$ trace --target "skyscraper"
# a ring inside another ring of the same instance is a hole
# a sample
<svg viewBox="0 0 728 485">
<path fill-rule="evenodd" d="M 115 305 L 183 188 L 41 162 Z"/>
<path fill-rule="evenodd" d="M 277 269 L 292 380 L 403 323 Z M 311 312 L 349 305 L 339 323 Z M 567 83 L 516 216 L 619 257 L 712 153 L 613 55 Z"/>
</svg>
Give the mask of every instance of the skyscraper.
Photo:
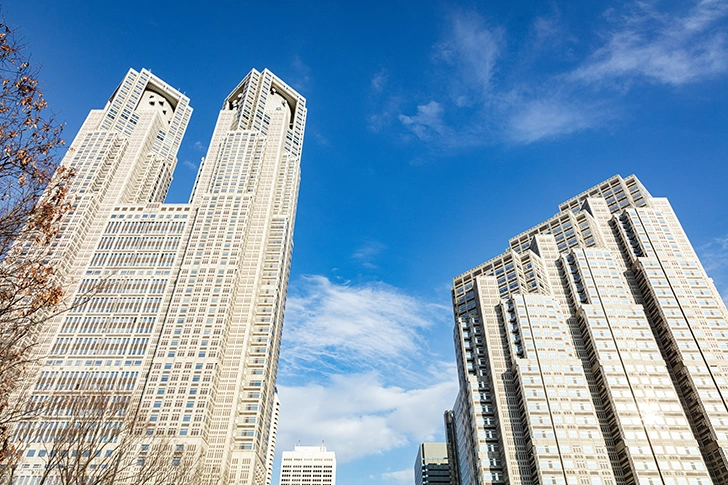
<svg viewBox="0 0 728 485">
<path fill-rule="evenodd" d="M 419 444 L 417 457 L 414 465 L 415 485 L 451 485 L 451 476 L 450 467 L 448 461 L 448 452 L 446 443 L 434 442 L 427 442 Z"/>
<path fill-rule="evenodd" d="M 336 485 L 336 460 L 334 451 L 328 451 L 324 445 L 318 446 L 300 446 L 296 445 L 293 451 L 285 451 L 282 455 L 280 480 L 278 485 Z"/>
<path fill-rule="evenodd" d="M 506 252 L 455 278 L 452 295 L 456 319 L 455 336 L 460 388 L 453 412 L 455 447 L 462 485 L 501 483 L 519 484 L 638 485 L 699 485 L 727 483 L 726 454 L 728 447 L 728 314 L 724 302 L 702 266 L 667 199 L 651 196 L 635 176 L 616 176 L 561 204 L 557 215 L 510 239 Z"/>
<path fill-rule="evenodd" d="M 45 359 L 32 395 L 33 402 L 43 402 L 58 396 L 77 396 L 102 390 L 124 400 L 149 423 L 148 435 L 173 437 L 176 443 L 204 457 L 204 474 L 210 483 L 265 485 L 276 404 L 275 384 L 292 248 L 292 237 L 300 175 L 299 168 L 306 113 L 305 99 L 269 71 L 251 71 L 225 100 L 188 204 L 163 204 L 176 162 L 176 153 L 192 111 L 185 96 L 148 71 L 130 70 L 102 110 L 92 110 L 62 162 L 78 172 L 72 184 L 77 203 L 63 227 L 56 254 L 67 275 L 68 288 L 76 301 L 71 311 L 49 322 L 39 350 Z M 17 436 L 27 442 L 43 434 L 41 430 L 65 425 L 61 414 L 40 416 L 21 424 Z M 41 445 L 29 444 L 23 473 L 43 464 Z"/>
</svg>

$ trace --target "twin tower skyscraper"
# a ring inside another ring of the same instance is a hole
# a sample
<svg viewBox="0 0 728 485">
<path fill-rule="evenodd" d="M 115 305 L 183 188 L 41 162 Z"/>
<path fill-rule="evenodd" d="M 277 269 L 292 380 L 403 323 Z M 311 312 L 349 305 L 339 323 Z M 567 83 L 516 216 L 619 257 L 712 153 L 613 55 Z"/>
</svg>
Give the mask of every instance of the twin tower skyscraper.
<svg viewBox="0 0 728 485">
<path fill-rule="evenodd" d="M 103 389 L 126 402 L 148 425 L 147 436 L 166 436 L 182 447 L 204 457 L 204 474 L 209 482 L 264 485 L 269 479 L 277 409 L 276 375 L 292 248 L 292 238 L 300 176 L 300 160 L 306 116 L 305 99 L 270 71 L 251 71 L 224 101 L 206 156 L 201 164 L 188 204 L 163 204 L 176 163 L 176 155 L 192 111 L 188 98 L 148 71 L 129 71 L 104 108 L 90 113 L 61 163 L 77 172 L 72 182 L 73 208 L 61 230 L 55 254 L 69 294 L 76 298 L 71 310 L 53 319 L 40 341 L 44 361 L 31 395 L 32 402 L 84 395 Z M 29 442 L 18 483 L 32 483 L 44 467 L 44 444 Z M 64 427 L 65 417 L 48 413 L 21 424 L 20 436 L 43 435 L 40 430 Z"/>
</svg>

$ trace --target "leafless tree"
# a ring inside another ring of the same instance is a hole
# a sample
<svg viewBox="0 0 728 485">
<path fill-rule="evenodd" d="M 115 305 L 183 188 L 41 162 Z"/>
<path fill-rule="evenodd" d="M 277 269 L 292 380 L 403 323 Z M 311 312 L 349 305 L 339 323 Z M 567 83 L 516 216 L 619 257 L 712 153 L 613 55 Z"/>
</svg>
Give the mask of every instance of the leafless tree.
<svg viewBox="0 0 728 485">
<path fill-rule="evenodd" d="M 38 419 L 25 419 L 16 430 L 15 441 L 26 444 L 26 449 L 31 449 L 34 463 L 43 465 L 31 471 L 37 485 L 197 485 L 201 483 L 200 470 L 202 457 L 198 450 L 186 446 L 165 435 L 154 435 L 152 426 L 137 414 L 129 396 L 120 395 L 110 386 L 102 390 L 90 393 L 56 395 L 29 405 L 29 413 Z M 17 475 L 17 462 L 14 467 L 5 469 L 4 483 L 10 484 Z"/>
<path fill-rule="evenodd" d="M 23 45 L 4 21 L 0 19 L 0 466 L 13 462 L 15 452 L 9 437 L 17 421 L 20 403 L 10 397 L 17 394 L 33 361 L 33 349 L 43 323 L 60 309 L 64 294 L 56 267 L 51 256 L 62 219 L 72 206 L 68 196 L 69 183 L 73 175 L 73 171 L 58 167 L 56 153 L 63 144 L 60 125 L 47 113 L 48 107 L 39 86 L 36 69 L 31 66 L 23 52 Z"/>
</svg>

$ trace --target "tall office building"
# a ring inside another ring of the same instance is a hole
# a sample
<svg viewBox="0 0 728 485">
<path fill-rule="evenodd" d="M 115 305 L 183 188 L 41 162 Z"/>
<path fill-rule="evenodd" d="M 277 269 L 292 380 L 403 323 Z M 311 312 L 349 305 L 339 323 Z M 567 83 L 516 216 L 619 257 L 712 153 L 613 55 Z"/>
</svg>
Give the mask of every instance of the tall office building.
<svg viewBox="0 0 728 485">
<path fill-rule="evenodd" d="M 164 204 L 180 143 L 192 111 L 185 96 L 148 71 L 130 70 L 102 110 L 92 110 L 62 162 L 78 172 L 73 181 L 74 207 L 63 226 L 55 254 L 66 274 L 67 287 L 75 299 L 73 309 L 50 322 L 39 350 L 45 359 L 32 395 L 33 403 L 103 391 L 139 410 L 139 419 L 148 421 L 150 439 L 162 434 L 201 457 L 208 483 L 265 485 L 274 429 L 275 384 L 292 248 L 292 238 L 299 182 L 299 166 L 306 113 L 305 99 L 269 71 L 251 71 L 224 101 L 206 156 L 201 163 L 189 204 Z M 20 480 L 44 468 L 47 431 L 66 426 L 61 412 L 22 422 L 16 437 L 29 443 Z"/>
<path fill-rule="evenodd" d="M 446 443 L 436 442 L 426 442 L 419 445 L 417 457 L 414 465 L 415 485 L 451 485 L 451 478 L 450 467 L 448 461 L 448 452 Z"/>
<path fill-rule="evenodd" d="M 728 310 L 702 266 L 667 199 L 651 196 L 635 176 L 614 177 L 561 204 L 557 215 L 510 239 L 506 252 L 455 278 L 452 295 L 456 321 L 455 335 L 460 391 L 453 410 L 453 442 L 462 485 L 498 483 L 600 485 L 700 485 L 728 483 L 726 468 L 728 444 Z"/>
<path fill-rule="evenodd" d="M 282 453 L 281 469 L 279 485 L 336 485 L 336 464 L 335 453 L 327 450 L 325 446 L 320 446 L 294 446 L 294 451 L 287 451 Z"/>
</svg>

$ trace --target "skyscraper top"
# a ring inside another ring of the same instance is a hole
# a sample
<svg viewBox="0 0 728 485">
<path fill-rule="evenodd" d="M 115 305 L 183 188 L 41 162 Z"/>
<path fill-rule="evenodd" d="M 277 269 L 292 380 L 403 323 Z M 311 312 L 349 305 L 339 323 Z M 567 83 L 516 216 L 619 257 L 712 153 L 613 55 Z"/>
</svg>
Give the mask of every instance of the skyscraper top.
<svg viewBox="0 0 728 485">
<path fill-rule="evenodd" d="M 509 246 L 507 250 L 521 252 L 529 247 L 533 238 L 536 234 L 547 234 L 556 231 L 564 225 L 582 218 L 575 215 L 588 207 L 584 205 L 589 197 L 593 197 L 605 200 L 610 213 L 616 212 L 626 207 L 642 207 L 646 205 L 646 201 L 652 198 L 648 192 L 634 174 L 624 178 L 618 174 L 600 183 L 559 205 L 560 212 L 539 224 L 528 229 L 509 239 Z M 486 269 L 502 257 L 497 256 L 456 277 L 468 276 L 480 268 Z M 577 239 L 573 239 L 569 244 L 576 244 Z M 566 244 L 562 242 L 558 246 L 565 248 Z"/>
</svg>

